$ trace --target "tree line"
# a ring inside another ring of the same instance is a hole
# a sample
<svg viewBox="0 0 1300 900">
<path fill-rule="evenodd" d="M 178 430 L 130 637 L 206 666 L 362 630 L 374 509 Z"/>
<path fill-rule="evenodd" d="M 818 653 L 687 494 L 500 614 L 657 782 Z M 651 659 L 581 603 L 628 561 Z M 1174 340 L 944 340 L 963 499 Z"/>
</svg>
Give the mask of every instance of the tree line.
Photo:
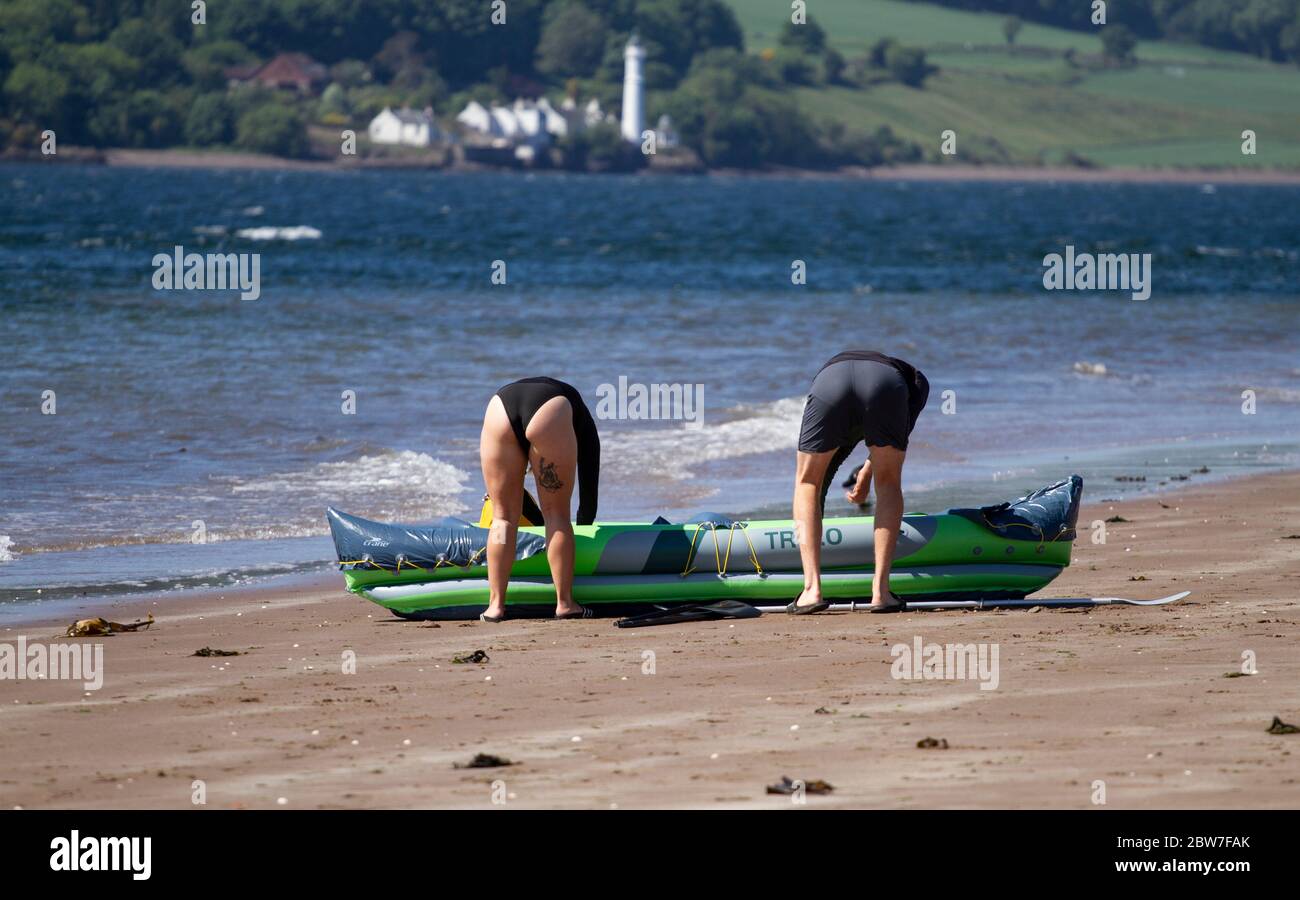
<svg viewBox="0 0 1300 900">
<path fill-rule="evenodd" d="M 736 16 L 723 0 L 508 0 L 503 24 L 494 23 L 492 4 L 454 0 L 209 0 L 203 23 L 194 23 L 191 5 L 167 0 L 0 0 L 0 144 L 34 147 L 42 131 L 53 130 L 61 143 L 102 147 L 232 146 L 293 157 L 311 153 L 308 126 L 362 125 L 384 106 L 431 107 L 443 116 L 455 115 L 471 98 L 490 103 L 549 94 L 599 99 L 608 111 L 620 104 L 624 45 L 634 32 L 647 51 L 645 74 L 649 113 L 670 112 L 684 143 L 711 166 L 872 164 L 916 157 L 919 151 L 884 130 L 858 134 L 809 120 L 790 94 L 800 86 L 836 84 L 854 88 L 894 79 L 919 88 L 933 71 L 918 49 L 883 44 L 862 60 L 845 60 L 829 47 L 817 23 L 785 27 L 777 47 L 749 55 Z M 306 96 L 229 82 L 231 68 L 251 66 L 285 52 L 304 53 L 327 68 L 322 93 Z"/>
</svg>

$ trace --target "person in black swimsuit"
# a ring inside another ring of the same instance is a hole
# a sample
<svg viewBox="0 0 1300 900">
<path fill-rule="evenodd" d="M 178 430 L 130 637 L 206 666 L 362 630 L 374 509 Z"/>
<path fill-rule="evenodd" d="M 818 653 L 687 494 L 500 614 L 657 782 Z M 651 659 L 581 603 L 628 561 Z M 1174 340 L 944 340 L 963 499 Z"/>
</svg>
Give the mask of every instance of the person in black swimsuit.
<svg viewBox="0 0 1300 900">
<path fill-rule="evenodd" d="M 570 508 L 576 474 L 579 490 L 577 524 L 593 524 L 596 513 L 601 449 L 594 419 L 575 387 L 552 378 L 538 377 L 516 381 L 498 390 L 487 407 L 480 443 L 481 463 L 493 516 L 487 555 L 490 596 L 488 609 L 480 618 L 495 623 L 504 620 L 506 592 L 515 554 L 518 523 L 525 502 L 524 477 L 529 466 L 534 474 L 541 516 L 546 530 L 547 557 L 556 591 L 556 618 L 589 618 L 591 613 L 572 599 L 574 544 Z"/>
<path fill-rule="evenodd" d="M 822 526 L 826 498 L 835 473 L 859 443 L 866 443 L 870 455 L 845 497 L 852 503 L 864 504 L 874 478 L 876 491 L 872 612 L 893 612 L 904 607 L 903 601 L 889 590 L 889 577 L 903 512 L 901 473 L 910 435 L 929 396 L 929 383 L 923 374 L 909 363 L 874 351 L 845 351 L 830 359 L 816 375 L 806 402 L 798 448 L 793 508 L 804 573 L 804 591 L 786 609 L 794 615 L 824 611 L 830 605 L 822 597 L 820 569 Z"/>
</svg>

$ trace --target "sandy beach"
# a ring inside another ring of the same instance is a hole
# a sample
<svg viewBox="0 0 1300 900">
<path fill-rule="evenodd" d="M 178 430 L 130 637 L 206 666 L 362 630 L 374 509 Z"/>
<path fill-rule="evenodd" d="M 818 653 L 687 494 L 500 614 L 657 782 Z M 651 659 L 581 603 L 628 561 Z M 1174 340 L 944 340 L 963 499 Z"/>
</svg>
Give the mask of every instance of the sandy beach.
<svg viewBox="0 0 1300 900">
<path fill-rule="evenodd" d="M 1293 646 L 1300 615 L 1300 472 L 1189 487 L 1179 492 L 1085 506 L 1073 564 L 1045 595 L 1155 597 L 1190 589 L 1191 597 L 1166 607 L 921 613 L 884 617 L 852 613 L 622 630 L 607 621 L 409 624 L 344 591 L 339 576 L 294 589 L 267 588 L 85 608 L 121 621 L 153 612 L 152 630 L 97 639 L 104 644 L 104 687 L 91 693 L 70 681 L 3 681 L 0 798 L 6 808 L 187 808 L 198 780 L 211 808 L 490 807 L 494 799 L 519 808 L 789 807 L 792 799 L 764 793 L 780 777 L 830 781 L 834 793 L 807 797 L 808 806 L 881 808 L 978 807 L 1089 808 L 1101 780 L 1109 807 L 1239 808 L 1294 807 L 1300 800 L 1300 736 L 1266 733 L 1273 716 L 1300 722 L 1300 658 Z M 922 641 L 997 644 L 1001 663 L 996 690 L 982 690 L 975 680 L 895 680 L 890 647 Z M 50 639 L 70 617 L 0 632 L 4 642 Z M 1116 516 L 1104 545 L 1092 544 L 1082 525 Z M 513 761 L 505 768 L 457 768 L 481 752 Z M 485 664 L 454 664 L 452 657 L 479 649 L 489 654 Z M 1246 652 L 1253 653 L 1259 674 L 1235 678 Z M 240 652 L 226 659 L 194 656 L 203 647 Z M 918 749 L 925 737 L 947 742 L 947 749 Z M 1094 483 L 1085 497 L 1104 498 L 1107 486 Z M 355 674 L 343 673 L 349 651 L 355 653 Z"/>
</svg>

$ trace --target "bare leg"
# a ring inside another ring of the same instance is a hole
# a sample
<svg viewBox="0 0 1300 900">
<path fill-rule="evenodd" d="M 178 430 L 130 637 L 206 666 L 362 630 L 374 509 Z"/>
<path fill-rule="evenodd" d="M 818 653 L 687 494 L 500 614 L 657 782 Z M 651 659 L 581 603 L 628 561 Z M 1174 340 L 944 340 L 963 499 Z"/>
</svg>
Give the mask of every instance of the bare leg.
<svg viewBox="0 0 1300 900">
<path fill-rule="evenodd" d="M 870 447 L 872 470 L 871 475 L 874 480 L 877 500 L 874 521 L 874 535 L 875 567 L 873 581 L 873 606 L 881 606 L 890 596 L 889 579 L 898 538 L 904 506 L 901 485 L 901 474 L 905 453 L 897 448 L 882 446 Z"/>
<path fill-rule="evenodd" d="M 493 618 L 504 616 L 506 595 L 511 570 L 514 562 L 518 523 L 522 507 L 524 476 L 527 460 L 511 428 L 507 414 L 500 398 L 494 395 L 487 408 L 480 443 L 481 464 L 487 491 L 491 500 L 493 515 L 487 549 L 489 592 L 489 604 L 486 614 Z"/>
<path fill-rule="evenodd" d="M 555 397 L 543 404 L 528 425 L 526 435 L 531 445 L 529 459 L 537 489 L 538 502 L 545 521 L 547 558 L 556 593 L 556 616 L 579 612 L 581 608 L 572 598 L 575 550 L 570 508 L 575 479 L 577 459 L 577 440 L 573 425 L 572 407 L 565 397 Z"/>
<path fill-rule="evenodd" d="M 797 606 L 810 606 L 822 602 L 820 570 L 822 527 L 821 489 L 827 468 L 837 451 L 833 450 L 821 453 L 798 452 L 793 503 L 793 514 L 796 539 L 799 547 L 804 578 L 803 590 L 797 600 Z"/>
</svg>

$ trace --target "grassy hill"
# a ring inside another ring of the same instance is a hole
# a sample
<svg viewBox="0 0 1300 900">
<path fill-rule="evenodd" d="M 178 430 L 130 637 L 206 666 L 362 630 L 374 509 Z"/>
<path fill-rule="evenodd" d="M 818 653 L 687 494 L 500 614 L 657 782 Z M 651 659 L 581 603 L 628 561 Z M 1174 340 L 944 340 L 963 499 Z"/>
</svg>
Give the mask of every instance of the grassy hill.
<svg viewBox="0 0 1300 900">
<path fill-rule="evenodd" d="M 856 129 L 886 126 L 933 151 L 943 130 L 955 129 L 959 141 L 996 142 L 1015 160 L 1056 162 L 1072 152 L 1102 165 L 1300 167 L 1300 69 L 1241 54 L 1164 41 L 1139 43 L 1135 68 L 1102 70 L 1069 68 L 1062 54 L 1071 47 L 1081 59 L 1099 57 L 1102 43 L 1096 35 L 1025 23 L 1013 48 L 1004 43 L 1001 14 L 968 12 L 895 0 L 811 0 L 808 11 L 826 31 L 831 44 L 847 57 L 862 56 L 874 42 L 887 36 L 924 49 L 941 71 L 918 90 L 894 83 L 863 89 L 836 87 L 802 88 L 797 93 L 801 105 L 815 117 L 839 120 Z M 783 0 L 728 0 L 742 25 L 750 52 L 773 46 L 791 7 Z M 1249 128 L 1258 135 L 1258 154 L 1242 156 L 1240 133 Z"/>
</svg>

